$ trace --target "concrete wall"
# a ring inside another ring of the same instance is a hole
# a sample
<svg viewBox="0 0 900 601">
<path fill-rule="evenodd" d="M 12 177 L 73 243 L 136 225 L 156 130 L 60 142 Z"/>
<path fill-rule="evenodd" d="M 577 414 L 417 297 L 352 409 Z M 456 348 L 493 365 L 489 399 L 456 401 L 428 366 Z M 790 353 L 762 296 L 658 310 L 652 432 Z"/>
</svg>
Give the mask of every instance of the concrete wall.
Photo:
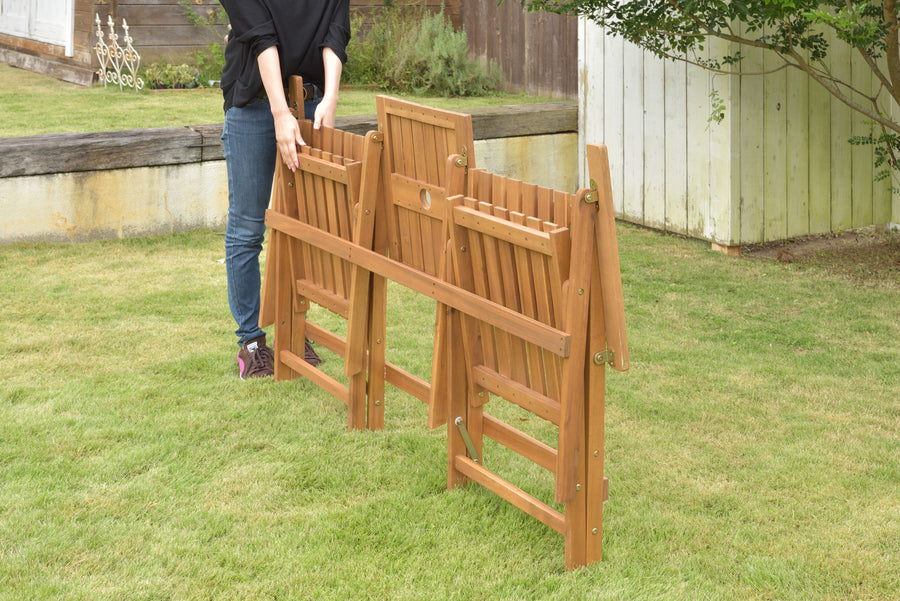
<svg viewBox="0 0 900 601">
<path fill-rule="evenodd" d="M 66 134 L 0 139 L 0 243 L 40 241 L 55 242 L 76 242 L 173 232 L 199 228 L 224 229 L 227 215 L 227 181 L 220 139 L 221 125 L 83 134 Z M 472 110 L 477 165 L 492 172 L 564 191 L 573 191 L 578 187 L 577 106 L 563 103 Z M 361 133 L 378 128 L 374 115 L 338 119 L 337 127 Z"/>
</svg>

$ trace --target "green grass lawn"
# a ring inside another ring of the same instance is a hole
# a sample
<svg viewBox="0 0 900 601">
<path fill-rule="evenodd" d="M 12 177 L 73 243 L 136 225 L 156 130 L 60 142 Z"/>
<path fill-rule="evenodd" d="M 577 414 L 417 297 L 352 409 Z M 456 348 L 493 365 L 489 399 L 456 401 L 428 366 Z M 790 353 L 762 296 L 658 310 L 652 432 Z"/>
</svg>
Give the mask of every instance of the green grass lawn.
<svg viewBox="0 0 900 601">
<path fill-rule="evenodd" d="M 14 137 L 48 133 L 106 131 L 137 128 L 182 126 L 221 123 L 224 117 L 222 95 L 219 89 L 121 91 L 116 87 L 105 88 L 100 84 L 85 88 L 0 63 L 0 137 Z M 497 94 L 488 96 L 469 98 L 429 98 L 409 96 L 403 98 L 441 108 L 458 109 L 481 106 L 532 103 L 550 100 L 542 97 L 513 94 Z M 376 90 L 361 88 L 341 90 L 338 115 L 374 114 Z"/>
<path fill-rule="evenodd" d="M 707 244 L 620 225 L 619 238 L 632 370 L 608 374 L 606 466 L 611 490 L 605 513 L 603 562 L 565 573 L 562 537 L 479 487 L 445 491 L 445 430 L 426 430 L 427 407 L 388 386 L 384 432 L 346 432 L 346 407 L 307 382 L 239 381 L 225 289 L 222 236 L 209 231 L 73 245 L 26 244 L 0 247 L 0 292 L 5 340 L 0 366 L 0 600 L 445 599 L 900 600 L 900 262 L 900 241 L 890 241 L 896 266 L 873 276 L 862 266 L 836 271 L 831 255 L 785 265 L 774 261 L 728 258 L 710 251 Z M 428 372 L 433 305 L 395 287 L 391 291 L 389 356 L 419 372 Z M 338 374 L 341 362 L 330 357 L 326 367 Z M 533 484 L 549 495 L 552 482 Z"/>
</svg>

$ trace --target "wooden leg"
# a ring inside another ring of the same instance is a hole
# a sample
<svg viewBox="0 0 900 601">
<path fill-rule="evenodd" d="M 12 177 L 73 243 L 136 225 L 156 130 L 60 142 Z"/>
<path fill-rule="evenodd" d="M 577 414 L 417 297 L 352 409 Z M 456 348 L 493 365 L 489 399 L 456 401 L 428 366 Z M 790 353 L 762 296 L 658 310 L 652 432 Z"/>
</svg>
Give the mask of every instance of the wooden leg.
<svg viewBox="0 0 900 601">
<path fill-rule="evenodd" d="M 455 311 L 451 311 L 448 317 L 448 328 L 450 335 L 447 339 L 445 355 L 447 379 L 447 408 L 448 476 L 447 484 L 449 489 L 465 486 L 469 479 L 456 469 L 455 460 L 456 456 L 467 456 L 467 450 L 464 440 L 455 422 L 460 417 L 468 429 L 470 425 L 470 404 L 468 396 L 469 392 L 466 380 L 465 358 L 462 351 L 461 338 L 460 315 Z M 479 419 L 479 433 L 481 419 Z"/>
<path fill-rule="evenodd" d="M 566 507 L 566 561 L 568 569 L 588 565 L 602 560 L 603 506 L 607 496 L 607 482 L 604 476 L 605 394 L 605 364 L 594 362 L 594 354 L 605 348 L 607 339 L 599 270 L 592 270 L 590 309 L 587 327 L 588 334 L 584 367 L 584 392 L 583 425 L 579 447 L 578 480 L 581 486 L 571 504 L 571 523 L 570 518 L 570 506 Z M 596 245 L 594 246 L 594 265 L 599 264 Z"/>
<path fill-rule="evenodd" d="M 274 284 L 274 306 L 275 312 L 274 341 L 273 345 L 275 354 L 274 369 L 274 380 L 279 381 L 290 380 L 296 378 L 297 374 L 281 360 L 281 351 L 292 350 L 296 329 L 303 331 L 305 323 L 305 312 L 299 315 L 294 311 L 293 290 L 290 279 L 290 263 L 288 259 L 288 250 L 289 241 L 286 235 L 276 230 L 272 230 L 270 234 L 272 238 L 270 249 L 274 251 L 272 256 L 267 257 L 267 263 L 271 262 L 273 277 L 269 284 Z"/>
<path fill-rule="evenodd" d="M 371 284 L 369 324 L 368 354 L 367 413 L 367 421 L 369 430 L 382 430 L 384 426 L 385 357 L 386 314 L 387 294 L 387 280 L 381 276 L 373 275 Z"/>
</svg>

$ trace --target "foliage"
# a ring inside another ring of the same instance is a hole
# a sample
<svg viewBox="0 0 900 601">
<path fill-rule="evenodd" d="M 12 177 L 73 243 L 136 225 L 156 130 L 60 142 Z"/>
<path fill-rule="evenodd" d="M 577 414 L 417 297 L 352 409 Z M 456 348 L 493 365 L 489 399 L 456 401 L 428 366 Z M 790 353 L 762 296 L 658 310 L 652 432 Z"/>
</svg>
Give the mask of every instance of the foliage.
<svg viewBox="0 0 900 601">
<path fill-rule="evenodd" d="M 454 31 L 449 19 L 441 12 L 424 16 L 418 29 L 413 29 L 402 37 L 393 60 L 387 63 L 386 73 L 388 82 L 394 88 L 419 94 L 434 93 L 445 96 L 458 96 L 479 95 L 500 88 L 499 68 L 494 64 L 487 70 L 467 57 L 468 41 L 464 31 Z"/>
<path fill-rule="evenodd" d="M 198 77 L 199 73 L 197 69 L 187 64 L 152 63 L 142 68 L 142 76 L 147 87 L 151 89 L 178 89 L 199 87 Z"/>
<path fill-rule="evenodd" d="M 743 0 L 731 2 L 718 0 L 519 0 L 530 9 L 583 16 L 617 35 L 662 57 L 686 61 L 716 71 L 737 74 L 742 57 L 741 48 L 763 48 L 774 53 L 783 61 L 779 69 L 792 68 L 802 70 L 824 87 L 829 93 L 878 126 L 885 135 L 900 135 L 900 119 L 890 111 L 890 100 L 900 103 L 900 41 L 898 37 L 898 6 L 896 0 L 867 1 L 851 0 Z M 835 44 L 846 45 L 864 61 L 878 85 L 871 91 L 861 90 L 849 79 L 842 79 L 829 68 L 827 59 Z M 699 55 L 711 37 L 729 42 L 730 49 L 719 55 L 704 59 Z"/>
<path fill-rule="evenodd" d="M 352 20 L 353 34 L 348 50 L 349 58 L 343 78 L 347 83 L 373 83 L 382 89 L 426 95 L 453 96 L 475 96 L 499 89 L 500 85 L 499 68 L 493 63 L 488 70 L 467 57 L 468 44 L 465 31 L 455 31 L 443 12 L 433 13 L 421 7 L 386 2 L 374 22 L 368 28 L 360 14 Z"/>
<path fill-rule="evenodd" d="M 351 22 L 352 36 L 347 48 L 348 61 L 343 70 L 342 81 L 351 84 L 378 84 L 385 88 L 383 73 L 386 63 L 399 45 L 404 33 L 413 28 L 423 18 L 425 9 L 415 5 L 398 5 L 390 0 L 385 0 L 383 7 L 379 9 L 372 23 L 367 23 L 360 11 L 352 15 Z"/>
<path fill-rule="evenodd" d="M 883 130 L 877 137 L 873 132 L 866 135 L 851 137 L 849 141 L 851 145 L 862 145 L 873 146 L 875 158 L 874 165 L 876 169 L 875 180 L 879 181 L 889 178 L 896 170 L 900 169 L 900 135 Z M 895 192 L 899 191 L 896 185 L 891 188 Z"/>
<path fill-rule="evenodd" d="M 198 13 L 198 7 L 188 0 L 180 0 L 178 4 L 182 9 L 183 14 L 191 24 L 207 31 L 214 39 L 223 40 L 209 43 L 203 48 L 194 52 L 193 59 L 198 71 L 198 80 L 201 85 L 208 85 L 212 82 L 220 80 L 224 65 L 224 39 L 230 27 L 228 17 L 222 5 L 212 6 L 202 6 L 206 10 Z"/>
<path fill-rule="evenodd" d="M 212 43 L 207 45 L 204 49 L 195 51 L 193 57 L 195 65 L 198 71 L 198 79 L 201 85 L 212 85 L 221 80 L 224 63 L 224 44 L 218 43 Z"/>
</svg>

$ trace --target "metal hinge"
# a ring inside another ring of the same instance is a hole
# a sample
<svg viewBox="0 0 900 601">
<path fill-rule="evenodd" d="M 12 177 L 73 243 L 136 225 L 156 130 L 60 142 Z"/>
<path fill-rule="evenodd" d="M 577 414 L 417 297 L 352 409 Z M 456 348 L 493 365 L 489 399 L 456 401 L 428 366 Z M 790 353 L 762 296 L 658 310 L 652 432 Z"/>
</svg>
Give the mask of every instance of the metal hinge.
<svg viewBox="0 0 900 601">
<path fill-rule="evenodd" d="M 594 355 L 594 364 L 599 365 L 607 364 L 612 365 L 614 361 L 614 351 L 610 349 L 605 349 L 605 350 L 598 352 Z"/>
</svg>

